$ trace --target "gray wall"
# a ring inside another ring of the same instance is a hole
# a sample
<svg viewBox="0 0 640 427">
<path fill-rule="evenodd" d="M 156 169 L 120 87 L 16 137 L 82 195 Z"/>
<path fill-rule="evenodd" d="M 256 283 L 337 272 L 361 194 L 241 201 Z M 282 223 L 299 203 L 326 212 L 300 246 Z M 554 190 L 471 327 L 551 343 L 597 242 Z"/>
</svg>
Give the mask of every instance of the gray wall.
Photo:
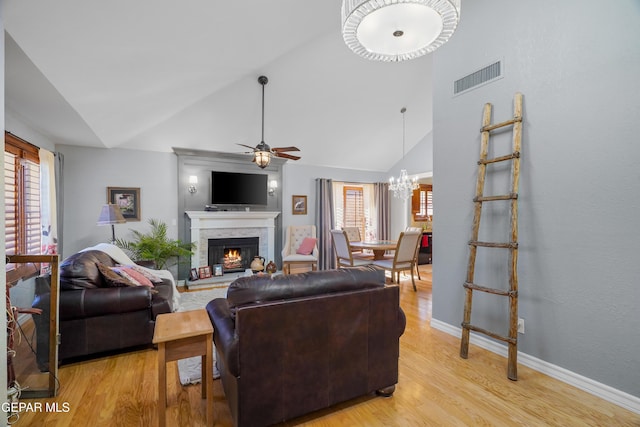
<svg viewBox="0 0 640 427">
<path fill-rule="evenodd" d="M 494 123 L 511 117 L 514 92 L 524 93 L 524 123 L 522 167 L 519 206 L 520 254 L 519 260 L 520 316 L 525 319 L 526 333 L 520 336 L 520 351 L 636 396 L 640 396 L 640 318 L 638 314 L 640 265 L 640 241 L 635 225 L 640 204 L 640 174 L 637 164 L 640 157 L 640 103 L 637 97 L 640 92 L 640 4 L 636 1 L 619 1 L 606 8 L 599 2 L 541 0 L 534 2 L 490 0 L 464 3 L 460 25 L 450 42 L 434 53 L 434 227 L 440 243 L 434 253 L 433 292 L 433 318 L 459 328 L 462 319 L 463 293 L 471 224 L 482 111 L 485 102 L 494 103 Z M 505 78 L 457 97 L 452 96 L 453 81 L 496 60 L 504 59 Z M 473 323 L 500 330 L 506 325 L 506 304 L 491 297 L 474 299 Z M 506 257 L 483 256 L 476 268 L 476 279 L 486 284 L 505 283 Z M 488 235 L 499 235 L 498 218 L 507 211 L 500 207 L 486 211 Z M 509 145 L 505 138 L 497 137 L 498 145 Z M 504 170 L 498 180 L 504 186 Z"/>
<path fill-rule="evenodd" d="M 167 224 L 169 237 L 177 239 L 177 163 L 176 154 L 122 149 L 112 149 L 90 148 L 65 145 L 58 145 L 56 150 L 64 155 L 64 185 L 63 254 L 64 258 L 86 247 L 111 240 L 111 226 L 96 226 L 101 207 L 107 202 L 107 187 L 140 187 L 141 221 L 128 223 L 115 225 L 116 238 L 132 238 L 131 229 L 145 232 L 149 231 L 149 219 L 161 220 Z"/>
<path fill-rule="evenodd" d="M 298 164 L 294 162 L 287 162 L 283 167 L 283 172 L 282 207 L 283 211 L 282 214 L 284 226 L 291 225 L 298 225 L 315 224 L 316 220 L 315 216 L 316 196 L 315 183 L 317 178 L 329 178 L 335 181 L 366 183 L 382 182 L 388 179 L 385 173 L 360 170 L 355 170 Z M 307 215 L 292 215 L 292 195 L 307 195 Z"/>
<path fill-rule="evenodd" d="M 40 148 L 43 148 L 52 152 L 56 152 L 55 144 L 52 140 L 38 132 L 26 124 L 7 108 L 4 115 L 5 125 L 5 130 L 6 130 Z"/>
<path fill-rule="evenodd" d="M 384 181 L 388 181 L 391 176 L 397 178 L 400 174 L 401 169 L 406 169 L 409 176 L 420 175 L 430 175 L 433 171 L 433 133 L 429 133 L 415 146 L 395 165 L 389 170 Z M 411 223 L 411 198 L 406 201 L 394 197 L 391 192 L 390 199 L 390 215 L 391 219 L 390 236 L 399 236 L 400 232 L 405 230 Z"/>
<path fill-rule="evenodd" d="M 199 154 L 194 156 L 133 150 L 88 148 L 64 145 L 58 145 L 57 150 L 65 156 L 64 179 L 64 258 L 83 248 L 111 240 L 111 227 L 98 227 L 96 223 L 101 206 L 106 202 L 106 188 L 110 186 L 141 187 L 141 222 L 131 222 L 116 226 L 116 238 L 131 238 L 130 228 L 145 232 L 148 228 L 147 220 L 151 218 L 161 219 L 168 224 L 170 237 L 188 240 L 188 224 L 183 215 L 185 210 L 204 210 L 204 204 L 210 203 L 210 170 L 239 171 L 257 173 L 262 171 L 244 157 L 241 163 L 228 158 L 222 159 Z M 315 223 L 315 179 L 320 176 L 341 181 L 364 182 L 386 181 L 389 176 L 385 173 L 309 166 L 288 162 L 282 165 L 277 162 L 263 171 L 272 179 L 278 179 L 279 186 L 274 196 L 269 198 L 268 210 L 281 211 L 282 215 L 277 218 L 277 236 L 282 239 L 282 226 Z M 291 215 L 291 198 L 293 194 L 308 195 L 308 215 Z M 187 193 L 188 176 L 194 174 L 199 177 L 198 192 L 194 194 Z M 279 240 L 277 254 L 282 249 Z"/>
</svg>

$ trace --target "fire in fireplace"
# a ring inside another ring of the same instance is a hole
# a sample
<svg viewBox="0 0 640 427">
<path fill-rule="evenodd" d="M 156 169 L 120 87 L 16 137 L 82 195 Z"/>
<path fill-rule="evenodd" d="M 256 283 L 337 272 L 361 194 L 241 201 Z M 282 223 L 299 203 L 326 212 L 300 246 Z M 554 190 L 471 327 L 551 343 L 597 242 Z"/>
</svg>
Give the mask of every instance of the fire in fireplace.
<svg viewBox="0 0 640 427">
<path fill-rule="evenodd" d="M 225 250 L 223 261 L 223 267 L 224 271 L 228 271 L 235 270 L 242 268 L 242 253 L 241 249 L 237 248 L 229 248 Z"/>
<path fill-rule="evenodd" d="M 226 238 L 208 239 L 208 257 L 209 265 L 222 264 L 224 273 L 243 271 L 250 268 L 250 264 L 254 257 L 258 255 L 259 245 L 259 237 L 243 237 L 241 238 Z"/>
</svg>

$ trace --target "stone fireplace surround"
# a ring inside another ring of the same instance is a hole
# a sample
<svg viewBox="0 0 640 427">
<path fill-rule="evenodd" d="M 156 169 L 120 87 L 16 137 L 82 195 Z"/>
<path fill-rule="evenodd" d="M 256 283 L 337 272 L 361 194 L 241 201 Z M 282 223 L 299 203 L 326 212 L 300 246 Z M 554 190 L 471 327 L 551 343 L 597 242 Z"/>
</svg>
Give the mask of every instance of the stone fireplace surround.
<svg viewBox="0 0 640 427">
<path fill-rule="evenodd" d="M 275 219 L 281 212 L 261 211 L 185 211 L 190 220 L 191 242 L 196 244 L 195 254 L 192 258 L 191 267 L 197 268 L 208 265 L 208 240 L 219 238 L 248 237 L 259 237 L 259 255 L 263 257 L 268 261 L 275 259 Z"/>
</svg>

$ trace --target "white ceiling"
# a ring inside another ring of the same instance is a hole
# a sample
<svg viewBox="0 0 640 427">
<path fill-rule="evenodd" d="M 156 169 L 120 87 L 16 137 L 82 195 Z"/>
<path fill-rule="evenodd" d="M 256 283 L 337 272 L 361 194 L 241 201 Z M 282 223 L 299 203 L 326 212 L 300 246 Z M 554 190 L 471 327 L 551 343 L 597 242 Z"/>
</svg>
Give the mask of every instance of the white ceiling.
<svg viewBox="0 0 640 427">
<path fill-rule="evenodd" d="M 340 31 L 341 1 L 272 0 L 268 1 L 154 0 L 91 2 L 84 0 L 24 0 L 3 2 L 6 37 L 5 103 L 7 111 L 54 141 L 63 144 L 168 151 L 175 147 L 227 152 L 243 152 L 235 143 L 257 146 L 261 138 L 261 87 L 256 78 L 264 74 L 270 79 L 265 88 L 265 141 L 273 147 L 295 145 L 301 149 L 301 164 L 386 171 L 402 158 L 402 106 L 406 107 L 406 152 L 432 130 L 431 56 L 398 63 L 373 62 L 358 57 L 345 46 Z"/>
</svg>

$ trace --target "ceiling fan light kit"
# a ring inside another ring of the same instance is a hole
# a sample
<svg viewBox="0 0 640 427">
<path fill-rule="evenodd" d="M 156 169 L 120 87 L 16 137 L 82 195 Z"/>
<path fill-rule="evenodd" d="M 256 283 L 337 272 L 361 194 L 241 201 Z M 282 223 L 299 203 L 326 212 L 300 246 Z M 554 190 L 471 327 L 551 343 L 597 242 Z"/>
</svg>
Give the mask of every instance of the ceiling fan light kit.
<svg viewBox="0 0 640 427">
<path fill-rule="evenodd" d="M 456 29 L 460 18 L 461 0 L 342 0 L 342 32 L 345 43 L 355 53 L 367 59 L 390 62 L 414 59 L 431 52 L 447 42 Z"/>
<path fill-rule="evenodd" d="M 259 167 L 263 169 L 270 164 L 271 160 L 271 156 L 270 149 L 268 145 L 263 141 L 256 146 L 256 150 L 254 153 L 254 161 Z"/>
<path fill-rule="evenodd" d="M 280 147 L 272 148 L 264 142 L 264 110 L 265 112 L 264 103 L 264 87 L 268 82 L 268 78 L 265 76 L 259 76 L 258 81 L 262 86 L 262 136 L 261 141 L 255 148 L 244 144 L 237 144 L 252 149 L 254 157 L 252 161 L 256 163 L 259 167 L 263 169 L 269 165 L 271 161 L 271 157 L 279 157 L 294 160 L 300 159 L 300 157 L 285 153 L 288 151 L 301 151 L 296 147 Z"/>
</svg>

